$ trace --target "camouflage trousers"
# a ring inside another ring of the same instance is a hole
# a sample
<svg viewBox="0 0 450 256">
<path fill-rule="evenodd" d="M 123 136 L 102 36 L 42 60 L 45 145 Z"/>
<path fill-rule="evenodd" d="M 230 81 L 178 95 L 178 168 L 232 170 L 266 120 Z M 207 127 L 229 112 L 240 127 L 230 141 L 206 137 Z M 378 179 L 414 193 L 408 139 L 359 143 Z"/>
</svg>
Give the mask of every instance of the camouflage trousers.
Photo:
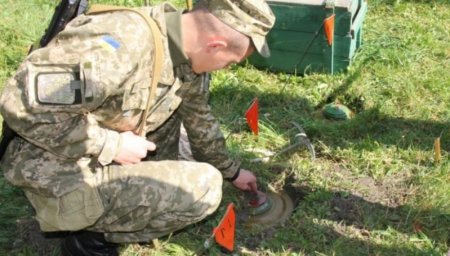
<svg viewBox="0 0 450 256">
<path fill-rule="evenodd" d="M 2 160 L 2 167 L 5 172 L 5 177 L 13 184 L 23 188 L 28 199 L 35 209 L 37 218 L 43 231 L 79 230 L 84 229 L 104 233 L 107 240 L 115 243 L 148 241 L 183 228 L 188 225 L 199 221 L 215 211 L 220 203 L 222 194 L 222 177 L 220 172 L 209 164 L 191 161 L 178 161 L 178 150 L 181 120 L 175 114 L 158 130 L 148 134 L 148 139 L 157 144 L 157 150 L 140 163 L 126 166 L 114 164 L 102 167 L 87 160 L 85 166 L 80 159 L 76 165 L 30 144 L 19 138 L 12 142 Z M 61 194 L 56 192 L 65 190 L 70 192 Z M 75 189 L 66 190 L 72 185 Z"/>
<path fill-rule="evenodd" d="M 113 242 L 126 242 L 147 241 L 165 235 L 201 220 L 215 211 L 220 202 L 222 181 L 220 173 L 213 167 L 208 164 L 184 161 L 172 161 L 149 161 L 129 166 L 112 165 L 106 170 L 104 183 L 99 188 L 99 193 L 105 207 L 105 212 L 89 230 L 104 232 L 107 240 Z"/>
</svg>

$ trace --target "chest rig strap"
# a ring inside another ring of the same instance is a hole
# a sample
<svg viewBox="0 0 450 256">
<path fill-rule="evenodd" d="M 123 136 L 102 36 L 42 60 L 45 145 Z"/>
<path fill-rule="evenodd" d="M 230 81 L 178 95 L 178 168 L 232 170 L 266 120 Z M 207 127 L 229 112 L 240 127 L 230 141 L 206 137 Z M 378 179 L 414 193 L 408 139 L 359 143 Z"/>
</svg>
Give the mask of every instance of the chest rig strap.
<svg viewBox="0 0 450 256">
<path fill-rule="evenodd" d="M 143 12 L 135 9 L 125 7 L 106 5 L 93 5 L 86 14 L 98 14 L 107 12 L 120 11 L 130 11 L 140 15 L 146 22 L 146 23 L 152 32 L 155 48 L 155 56 L 153 64 L 153 68 L 151 74 L 151 83 L 149 96 L 146 107 L 142 115 L 138 131 L 139 136 L 145 136 L 145 130 L 147 116 L 150 108 L 150 104 L 151 100 L 155 97 L 156 89 L 159 80 L 161 76 L 163 63 L 163 52 L 162 35 L 155 21 Z"/>
</svg>

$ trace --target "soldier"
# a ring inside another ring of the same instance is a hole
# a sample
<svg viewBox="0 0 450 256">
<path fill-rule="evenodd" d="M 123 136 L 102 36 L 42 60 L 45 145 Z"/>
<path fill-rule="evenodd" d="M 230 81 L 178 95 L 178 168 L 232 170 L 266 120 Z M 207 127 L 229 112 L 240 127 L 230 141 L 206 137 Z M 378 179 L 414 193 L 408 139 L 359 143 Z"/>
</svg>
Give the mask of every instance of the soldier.
<svg viewBox="0 0 450 256">
<path fill-rule="evenodd" d="M 45 47 L 34 51 L 22 63 L 14 77 L 7 82 L 0 99 L 0 111 L 8 125 L 19 134 L 10 143 L 0 165 L 8 181 L 21 188 L 36 211 L 36 217 L 43 231 L 73 231 L 61 244 L 64 255 L 117 255 L 118 243 L 149 241 L 165 235 L 201 220 L 215 211 L 221 200 L 222 179 L 229 181 L 238 189 L 256 191 L 256 179 L 253 173 L 240 167 L 240 162 L 229 157 L 217 120 L 211 115 L 208 103 L 208 72 L 220 69 L 243 60 L 255 51 L 264 56 L 270 54 L 264 37 L 274 24 L 274 15 L 264 0 L 209 0 L 198 2 L 193 11 L 183 13 L 166 3 L 153 7 L 139 8 L 140 13 L 128 10 L 107 11 L 78 16 Z M 185 126 L 195 162 L 178 160 L 178 145 L 181 124 Z M 158 40 L 162 41 L 162 69 L 154 98 L 149 99 L 150 89 Z M 147 21 L 149 17 L 157 24 L 158 31 L 152 30 Z M 138 135 L 139 126 L 144 128 L 145 138 Z"/>
</svg>

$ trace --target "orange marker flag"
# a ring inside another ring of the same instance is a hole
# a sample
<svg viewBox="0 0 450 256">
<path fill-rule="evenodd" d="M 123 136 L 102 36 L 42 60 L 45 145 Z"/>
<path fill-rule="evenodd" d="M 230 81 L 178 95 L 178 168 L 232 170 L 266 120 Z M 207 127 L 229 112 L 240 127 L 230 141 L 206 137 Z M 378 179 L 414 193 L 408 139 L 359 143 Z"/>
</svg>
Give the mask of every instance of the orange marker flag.
<svg viewBox="0 0 450 256">
<path fill-rule="evenodd" d="M 324 21 L 324 26 L 325 34 L 327 38 L 328 44 L 331 46 L 333 42 L 334 31 L 335 15 L 336 14 L 334 14 L 329 17 L 327 17 Z"/>
<path fill-rule="evenodd" d="M 247 122 L 251 130 L 252 130 L 255 135 L 258 135 L 259 129 L 258 130 L 259 109 L 258 100 L 259 99 L 255 98 L 252 103 L 248 110 L 247 110 L 245 115 L 246 117 Z"/>
<path fill-rule="evenodd" d="M 227 207 L 227 210 L 224 216 L 218 226 L 213 230 L 213 234 L 217 243 L 225 248 L 231 252 L 234 250 L 235 223 L 235 219 L 236 219 L 235 215 L 234 206 L 231 202 Z"/>
</svg>

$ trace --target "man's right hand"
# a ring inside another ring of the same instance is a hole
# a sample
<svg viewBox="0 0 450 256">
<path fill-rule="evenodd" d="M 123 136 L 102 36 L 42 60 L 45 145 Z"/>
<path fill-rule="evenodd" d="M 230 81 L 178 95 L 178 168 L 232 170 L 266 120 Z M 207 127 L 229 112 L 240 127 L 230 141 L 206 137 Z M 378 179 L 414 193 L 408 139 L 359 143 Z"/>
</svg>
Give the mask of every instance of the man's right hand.
<svg viewBox="0 0 450 256">
<path fill-rule="evenodd" d="M 147 140 L 143 137 L 137 135 L 130 131 L 120 133 L 120 139 L 121 143 L 116 156 L 113 160 L 118 163 L 124 165 L 134 164 L 141 162 L 141 159 L 147 156 L 147 151 L 153 151 L 156 149 L 156 145 L 154 143 Z"/>
<path fill-rule="evenodd" d="M 254 174 L 250 171 L 243 169 L 241 169 L 238 177 L 232 183 L 235 187 L 243 191 L 248 191 L 252 193 L 256 193 L 258 192 L 257 187 L 257 180 Z"/>
</svg>

